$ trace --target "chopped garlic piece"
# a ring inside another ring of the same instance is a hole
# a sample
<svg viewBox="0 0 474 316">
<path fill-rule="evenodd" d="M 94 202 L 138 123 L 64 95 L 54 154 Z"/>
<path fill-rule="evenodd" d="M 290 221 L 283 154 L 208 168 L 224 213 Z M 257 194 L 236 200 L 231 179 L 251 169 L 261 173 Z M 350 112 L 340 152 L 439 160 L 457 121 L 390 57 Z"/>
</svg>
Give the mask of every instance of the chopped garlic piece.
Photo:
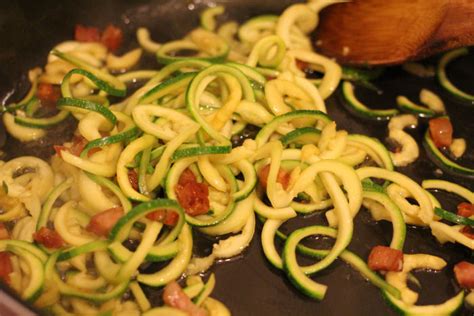
<svg viewBox="0 0 474 316">
<path fill-rule="evenodd" d="M 461 157 L 464 153 L 466 149 L 466 143 L 465 139 L 461 138 L 454 138 L 449 148 L 450 152 L 454 155 L 455 158 L 457 158 Z"/>
</svg>

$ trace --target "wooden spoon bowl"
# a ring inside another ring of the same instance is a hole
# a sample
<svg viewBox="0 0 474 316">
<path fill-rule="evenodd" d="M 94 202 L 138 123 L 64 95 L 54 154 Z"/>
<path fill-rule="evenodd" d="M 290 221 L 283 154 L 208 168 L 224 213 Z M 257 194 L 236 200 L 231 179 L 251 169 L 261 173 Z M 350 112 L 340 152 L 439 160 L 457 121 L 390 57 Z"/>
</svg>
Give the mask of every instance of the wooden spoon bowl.
<svg viewBox="0 0 474 316">
<path fill-rule="evenodd" d="M 315 35 L 315 45 L 317 50 L 326 55 L 336 58 L 338 62 L 345 64 L 360 65 L 381 65 L 398 64 L 411 60 L 419 59 L 436 53 L 455 48 L 474 44 L 474 0 L 355 0 L 351 2 L 335 4 L 322 11 L 321 20 Z"/>
</svg>

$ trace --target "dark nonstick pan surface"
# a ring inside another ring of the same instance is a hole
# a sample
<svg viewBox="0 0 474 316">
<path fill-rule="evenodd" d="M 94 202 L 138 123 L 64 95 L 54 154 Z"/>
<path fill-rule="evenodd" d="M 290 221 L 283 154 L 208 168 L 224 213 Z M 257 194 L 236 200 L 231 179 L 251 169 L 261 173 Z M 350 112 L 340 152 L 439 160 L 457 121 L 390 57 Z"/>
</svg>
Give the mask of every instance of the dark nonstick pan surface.
<svg viewBox="0 0 474 316">
<path fill-rule="evenodd" d="M 73 37 L 74 25 L 78 23 L 102 27 L 110 23 L 118 25 L 125 30 L 125 46 L 122 50 L 136 46 L 135 31 L 137 27 L 144 26 L 150 28 L 155 39 L 161 41 L 179 38 L 198 24 L 198 12 L 208 4 L 205 0 L 185 1 L 168 0 L 160 1 L 127 0 L 79 1 L 28 1 L 14 0 L 0 2 L 0 100 L 5 103 L 18 100 L 28 88 L 26 77 L 29 68 L 44 65 L 49 50 L 57 43 Z M 326 298 L 321 302 L 314 301 L 298 293 L 280 272 L 272 268 L 265 259 L 258 239 L 262 227 L 258 227 L 253 242 L 240 258 L 213 267 L 212 271 L 216 274 L 217 284 L 212 296 L 224 302 L 235 315 L 396 315 L 383 299 L 378 289 L 366 281 L 348 265 L 338 261 L 316 276 L 317 280 L 329 286 Z M 456 137 L 465 137 L 468 143 L 468 151 L 460 162 L 473 168 L 474 107 L 458 103 L 443 92 L 434 78 L 422 79 L 412 76 L 398 68 L 386 69 L 382 77 L 375 82 L 384 93 L 380 94 L 361 90 L 360 97 L 373 107 L 394 107 L 397 94 L 403 94 L 416 101 L 420 88 L 427 88 L 439 94 L 445 102 L 454 127 Z M 442 273 L 415 272 L 422 284 L 419 304 L 440 303 L 460 290 L 453 279 L 452 266 L 462 260 L 472 260 L 472 251 L 457 245 L 449 244 L 442 246 L 437 243 L 428 230 L 410 228 L 407 233 L 405 253 L 426 253 L 440 256 L 448 262 L 448 267 Z M 372 221 L 368 212 L 363 210 L 357 215 L 354 237 L 349 248 L 363 258 L 367 257 L 370 250 L 375 244 L 388 244 L 392 234 L 390 224 L 385 222 L 376 223 Z M 349 114 L 342 105 L 338 92 L 327 101 L 328 112 L 338 124 L 338 128 L 374 136 L 385 142 L 387 135 L 386 124 L 360 119 Z M 223 0 L 212 2 L 225 4 L 227 17 L 241 21 L 249 17 L 266 13 L 278 13 L 295 1 L 257 0 Z M 62 142 L 71 136 L 71 128 L 60 127 L 48 139 L 32 144 L 21 144 L 13 139 L 0 137 L 0 142 L 4 142 L 5 158 L 29 154 L 36 155 L 46 158 L 52 154 L 52 144 Z M 429 160 L 420 145 L 421 156 L 416 163 L 400 170 L 418 181 L 427 178 L 441 178 L 462 184 L 473 190 L 474 186 L 473 180 L 440 173 L 436 166 Z M 453 81 L 467 91 L 474 92 L 474 57 L 471 55 L 453 63 L 447 70 L 453 74 Z M 437 194 L 446 209 L 454 209 L 459 200 L 448 194 Z M 210 242 L 199 237 L 195 250 L 203 254 L 208 250 Z M 159 304 L 160 291 L 146 287 L 153 304 Z M 412 132 L 419 141 L 426 127 L 426 122 L 420 121 L 419 127 Z M 321 214 L 305 220 L 305 225 L 324 222 Z M 150 55 L 145 62 L 147 67 L 159 67 Z M 462 314 L 471 316 L 474 311 L 464 308 Z"/>
</svg>

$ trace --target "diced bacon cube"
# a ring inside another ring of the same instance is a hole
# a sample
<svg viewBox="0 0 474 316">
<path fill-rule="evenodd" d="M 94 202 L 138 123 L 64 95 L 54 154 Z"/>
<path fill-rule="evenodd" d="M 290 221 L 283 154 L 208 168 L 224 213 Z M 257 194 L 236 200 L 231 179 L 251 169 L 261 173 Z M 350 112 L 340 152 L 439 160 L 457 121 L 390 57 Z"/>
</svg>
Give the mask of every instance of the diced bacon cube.
<svg viewBox="0 0 474 316">
<path fill-rule="evenodd" d="M 469 217 L 474 215 L 474 204 L 465 202 L 461 202 L 457 207 L 457 215 L 465 217 Z"/>
<path fill-rule="evenodd" d="M 297 59 L 296 62 L 296 66 L 302 71 L 304 71 L 309 68 L 309 63 Z"/>
<path fill-rule="evenodd" d="M 99 213 L 93 216 L 90 221 L 86 228 L 86 230 L 95 234 L 99 236 L 107 237 L 110 232 L 119 219 L 123 216 L 124 212 L 122 207 L 115 207 L 110 209 L 109 209 Z"/>
<path fill-rule="evenodd" d="M 466 261 L 462 261 L 455 265 L 454 270 L 455 276 L 457 281 L 461 287 L 468 289 L 474 289 L 474 264 L 470 263 Z"/>
<path fill-rule="evenodd" d="M 8 284 L 10 282 L 10 278 L 9 276 L 13 271 L 13 269 L 10 257 L 11 256 L 9 252 L 3 251 L 4 252 L 0 252 L 0 281 L 4 281 L 3 282 Z"/>
<path fill-rule="evenodd" d="M 33 239 L 38 243 L 43 245 L 47 248 L 53 248 L 51 249 L 61 248 L 65 244 L 63 240 L 59 234 L 54 230 L 46 227 L 42 227 L 41 229 L 33 234 Z"/>
<path fill-rule="evenodd" d="M 123 39 L 123 34 L 121 29 L 113 25 L 108 25 L 105 30 L 104 30 L 101 38 L 101 42 L 111 51 L 115 51 L 116 50 L 121 46 Z"/>
<path fill-rule="evenodd" d="M 192 171 L 188 168 L 181 173 L 178 182 L 179 185 L 184 185 L 189 182 L 197 182 L 196 177 Z"/>
<path fill-rule="evenodd" d="M 371 251 L 368 260 L 368 265 L 371 270 L 380 271 L 393 271 L 397 272 L 402 270 L 403 266 L 403 252 L 399 250 L 384 246 L 375 246 Z"/>
<path fill-rule="evenodd" d="M 89 27 L 78 24 L 75 27 L 75 40 L 81 42 L 98 42 L 100 39 L 100 33 L 98 28 L 94 27 Z"/>
<path fill-rule="evenodd" d="M 181 288 L 177 282 L 173 281 L 165 286 L 163 293 L 163 299 L 166 305 L 179 309 L 185 312 L 191 316 L 206 316 L 207 314 L 206 310 L 203 309 L 194 304 Z"/>
<path fill-rule="evenodd" d="M 160 209 L 147 214 L 146 217 L 147 218 L 154 221 L 159 221 L 168 226 L 175 226 L 179 218 L 179 216 L 176 212 L 172 210 Z"/>
<path fill-rule="evenodd" d="M 127 175 L 128 175 L 128 179 L 130 183 L 130 184 L 135 191 L 137 191 L 139 190 L 138 175 L 137 171 L 133 169 L 129 169 Z"/>
<path fill-rule="evenodd" d="M 474 229 L 472 227 L 468 226 L 464 226 L 464 227 L 460 229 L 460 232 L 467 237 L 471 239 L 474 239 Z"/>
<path fill-rule="evenodd" d="M 42 101 L 49 105 L 55 105 L 58 100 L 61 96 L 60 90 L 56 87 L 51 84 L 45 83 L 39 83 L 37 89 L 37 97 Z"/>
<path fill-rule="evenodd" d="M 277 178 L 277 182 L 280 183 L 285 190 L 287 189 L 290 181 L 291 175 L 290 173 L 285 170 L 280 168 L 278 172 Z M 270 169 L 270 165 L 269 164 L 265 166 L 259 171 L 258 176 L 259 182 L 263 188 L 267 188 L 268 177 Z"/>
<path fill-rule="evenodd" d="M 53 147 L 57 155 L 62 158 L 61 152 L 64 151 L 68 151 L 68 148 L 66 146 L 60 145 L 53 145 Z"/>
<path fill-rule="evenodd" d="M 197 182 L 196 178 L 192 171 L 186 168 L 180 176 L 178 183 L 175 188 L 175 192 L 179 203 L 189 216 L 195 216 L 205 214 L 209 211 L 210 204 L 209 199 L 209 189 L 207 184 L 203 183 Z"/>
<path fill-rule="evenodd" d="M 76 156 L 80 156 L 81 153 L 87 144 L 88 142 L 83 136 L 79 135 L 74 135 L 72 142 L 72 144 L 70 150 L 71 153 Z"/>
<path fill-rule="evenodd" d="M 436 147 L 440 148 L 447 147 L 451 145 L 452 141 L 453 128 L 449 118 L 443 117 L 432 119 L 429 122 L 429 129 L 430 135 Z"/>
</svg>

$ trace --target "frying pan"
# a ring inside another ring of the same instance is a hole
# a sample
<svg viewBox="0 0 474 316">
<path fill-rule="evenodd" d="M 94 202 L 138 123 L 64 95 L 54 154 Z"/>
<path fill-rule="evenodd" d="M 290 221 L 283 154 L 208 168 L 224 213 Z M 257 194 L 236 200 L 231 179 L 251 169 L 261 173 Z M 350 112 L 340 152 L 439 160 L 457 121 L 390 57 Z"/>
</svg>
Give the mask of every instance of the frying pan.
<svg viewBox="0 0 474 316">
<path fill-rule="evenodd" d="M 156 40 L 162 41 L 179 38 L 198 24 L 198 12 L 211 3 L 205 0 L 186 1 L 166 0 L 128 0 L 40 1 L 13 0 L 0 2 L 0 99 L 4 104 L 19 99 L 28 88 L 26 77 L 28 69 L 45 64 L 48 51 L 57 43 L 72 38 L 75 24 L 93 25 L 102 28 L 111 23 L 118 25 L 124 30 L 126 44 L 122 51 L 137 45 L 134 32 L 138 26 L 148 27 Z M 235 315 L 395 315 L 383 298 L 377 288 L 366 281 L 356 271 L 338 260 L 315 278 L 320 282 L 329 285 L 326 298 L 320 303 L 299 294 L 280 272 L 272 268 L 263 257 L 259 236 L 262 227 L 258 227 L 254 240 L 242 256 L 230 262 L 221 263 L 211 268 L 217 278 L 217 284 L 212 296 L 224 302 Z M 368 105 L 394 107 L 396 94 L 403 94 L 415 100 L 420 89 L 427 88 L 440 95 L 444 100 L 454 126 L 456 137 L 465 137 L 468 142 L 468 151 L 460 162 L 473 167 L 472 135 L 474 131 L 473 108 L 458 103 L 447 96 L 433 78 L 423 79 L 411 76 L 397 68 L 390 68 L 375 83 L 384 93 L 379 94 L 363 90 L 360 96 Z M 419 304 L 440 303 L 457 292 L 459 288 L 453 280 L 452 265 L 462 260 L 473 260 L 471 251 L 458 245 L 450 244 L 442 246 L 436 242 L 428 230 L 408 228 L 405 253 L 426 253 L 440 256 L 448 262 L 448 267 L 441 273 L 415 272 L 422 285 Z M 373 223 L 367 210 L 362 210 L 355 220 L 355 233 L 349 248 L 363 258 L 367 257 L 373 245 L 389 243 L 391 236 L 391 225 L 385 222 Z M 72 128 L 61 126 L 46 139 L 34 143 L 22 144 L 0 132 L 0 143 L 7 159 L 22 155 L 35 155 L 45 158 L 52 154 L 52 144 L 62 142 L 71 136 Z M 354 133 L 368 134 L 385 141 L 387 135 L 386 124 L 359 119 L 346 112 L 337 93 L 327 101 L 328 112 L 338 124 L 338 128 Z M 278 13 L 295 1 L 283 0 L 220 0 L 211 2 L 226 5 L 226 17 L 241 21 L 259 14 Z M 442 174 L 421 149 L 421 155 L 417 162 L 399 170 L 418 181 L 427 178 L 440 178 L 456 182 L 473 190 L 474 186 L 472 179 Z M 453 82 L 467 91 L 474 92 L 468 84 L 474 76 L 474 58 L 470 56 L 453 63 L 447 70 L 453 74 Z M 317 214 L 284 228 L 288 231 L 298 226 L 324 222 L 322 214 Z M 459 200 L 452 195 L 439 193 L 438 197 L 446 209 L 454 209 Z M 209 251 L 210 241 L 198 236 L 195 251 L 203 255 Z M 154 305 L 161 303 L 159 290 L 144 288 Z M 412 132 L 421 145 L 421 136 L 426 127 L 426 122 L 421 122 L 420 126 Z M 152 55 L 144 58 L 144 67 L 158 67 Z M 473 311 L 465 307 L 462 315 L 472 315 Z"/>
</svg>

